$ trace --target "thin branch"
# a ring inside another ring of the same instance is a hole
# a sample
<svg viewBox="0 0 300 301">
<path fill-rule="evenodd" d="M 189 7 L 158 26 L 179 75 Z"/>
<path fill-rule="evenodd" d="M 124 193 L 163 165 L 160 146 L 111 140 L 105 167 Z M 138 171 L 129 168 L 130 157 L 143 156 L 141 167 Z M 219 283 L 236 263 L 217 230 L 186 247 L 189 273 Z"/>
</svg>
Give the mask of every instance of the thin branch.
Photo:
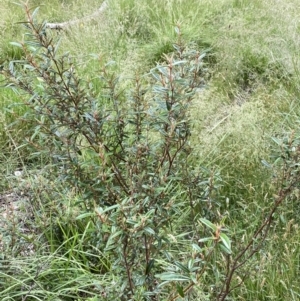
<svg viewBox="0 0 300 301">
<path fill-rule="evenodd" d="M 263 243 L 267 237 L 270 226 L 273 220 L 273 215 L 278 208 L 287 197 L 293 190 L 294 184 L 299 180 L 298 178 L 290 184 L 287 188 L 281 191 L 272 208 L 267 216 L 265 220 L 254 234 L 248 243 L 240 252 L 235 258 L 232 263 L 230 270 L 227 269 L 227 274 L 226 279 L 220 292 L 218 296 L 218 301 L 224 301 L 225 299 L 232 290 L 238 286 L 231 288 L 231 284 L 233 276 L 238 269 L 242 266 L 256 253 L 257 253 Z M 263 234 L 258 244 L 250 253 L 245 259 L 239 262 L 245 254 L 254 244 L 256 238 L 261 234 Z"/>
<path fill-rule="evenodd" d="M 107 9 L 108 5 L 106 1 L 104 1 L 100 7 L 100 8 L 90 15 L 87 16 L 79 19 L 71 20 L 65 22 L 59 23 L 46 23 L 46 27 L 50 29 L 54 29 L 59 30 L 65 29 L 70 26 L 73 26 L 80 23 L 89 21 L 93 19 L 96 19 L 103 14 L 103 12 Z"/>
<path fill-rule="evenodd" d="M 131 269 L 127 260 L 128 256 L 127 250 L 128 244 L 128 238 L 126 235 L 124 239 L 123 250 L 123 254 L 124 260 L 127 276 L 129 283 L 130 293 L 131 291 L 132 297 L 134 294 L 134 285 L 132 280 Z"/>
</svg>

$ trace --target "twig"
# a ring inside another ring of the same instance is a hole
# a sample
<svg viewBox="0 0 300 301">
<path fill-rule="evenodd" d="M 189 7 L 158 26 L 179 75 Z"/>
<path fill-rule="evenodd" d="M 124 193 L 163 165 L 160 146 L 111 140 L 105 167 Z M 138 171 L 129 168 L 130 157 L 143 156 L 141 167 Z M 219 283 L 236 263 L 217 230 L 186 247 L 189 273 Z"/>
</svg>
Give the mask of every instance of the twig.
<svg viewBox="0 0 300 301">
<path fill-rule="evenodd" d="M 132 280 L 131 269 L 127 260 L 128 256 L 127 250 L 128 244 L 128 236 L 125 236 L 124 240 L 123 249 L 123 254 L 125 265 L 127 276 L 129 283 L 130 293 L 131 291 L 132 297 L 134 294 L 134 285 Z"/>
<path fill-rule="evenodd" d="M 50 29 L 62 30 L 63 29 L 67 28 L 67 27 L 76 25 L 76 24 L 88 21 L 92 19 L 95 19 L 101 15 L 105 11 L 108 6 L 107 2 L 105 0 L 100 7 L 100 8 L 90 15 L 82 18 L 68 21 L 60 23 L 46 23 L 46 27 Z"/>
<path fill-rule="evenodd" d="M 269 213 L 264 221 L 257 230 L 252 237 L 248 243 L 240 252 L 235 258 L 232 262 L 232 264 L 229 269 L 227 266 L 227 272 L 226 279 L 220 292 L 218 296 L 218 301 L 224 301 L 225 299 L 232 290 L 241 285 L 243 281 L 238 284 L 235 287 L 231 288 L 232 279 L 237 270 L 247 262 L 254 254 L 258 252 L 262 244 L 266 240 L 270 227 L 273 220 L 273 216 L 275 212 L 282 203 L 293 190 L 294 184 L 299 180 L 298 178 L 290 184 L 287 188 L 280 191 L 279 195 Z M 257 246 L 251 251 L 249 255 L 240 262 L 240 261 L 245 254 L 254 244 L 257 237 L 261 234 L 262 236 Z"/>
</svg>

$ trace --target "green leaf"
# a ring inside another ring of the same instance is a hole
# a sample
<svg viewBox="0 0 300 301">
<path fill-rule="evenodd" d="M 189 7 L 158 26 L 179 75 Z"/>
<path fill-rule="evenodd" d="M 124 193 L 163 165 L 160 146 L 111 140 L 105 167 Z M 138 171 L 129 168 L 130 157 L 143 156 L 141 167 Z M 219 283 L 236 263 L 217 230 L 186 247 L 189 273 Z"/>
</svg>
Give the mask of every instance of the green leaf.
<svg viewBox="0 0 300 301">
<path fill-rule="evenodd" d="M 268 162 L 263 159 L 262 158 L 261 163 L 268 168 L 272 168 L 272 167 Z"/>
<path fill-rule="evenodd" d="M 60 38 L 57 42 L 54 48 L 54 52 L 53 50 L 54 55 L 55 55 L 57 51 L 60 46 L 61 40 L 63 39 Z"/>
<path fill-rule="evenodd" d="M 192 281 L 195 285 L 197 283 L 197 279 L 195 274 L 192 274 L 190 278 L 191 278 Z"/>
<path fill-rule="evenodd" d="M 282 145 L 282 141 L 274 137 L 270 138 L 278 145 L 281 146 Z"/>
<path fill-rule="evenodd" d="M 188 267 L 189 271 L 192 271 L 195 261 L 192 259 L 191 258 L 188 262 Z"/>
<path fill-rule="evenodd" d="M 180 60 L 182 61 L 177 61 L 172 63 L 173 67 L 174 66 L 187 63 L 187 61 L 185 60 Z"/>
<path fill-rule="evenodd" d="M 169 71 L 167 67 L 162 66 L 158 66 L 157 68 L 161 74 L 165 75 L 167 78 L 169 75 Z"/>
<path fill-rule="evenodd" d="M 86 213 L 81 214 L 75 218 L 77 219 L 75 220 L 80 220 L 85 218 L 88 217 L 94 216 L 94 213 L 92 212 L 88 212 Z"/>
<path fill-rule="evenodd" d="M 104 213 L 110 211 L 119 207 L 119 204 L 115 204 L 115 205 L 108 207 L 104 210 L 101 212 Z"/>
<path fill-rule="evenodd" d="M 201 54 L 198 59 L 201 60 L 206 56 L 206 52 L 205 52 Z"/>
<path fill-rule="evenodd" d="M 183 298 L 184 297 L 184 293 L 183 288 L 181 285 L 177 284 L 176 285 L 176 289 L 179 295 Z"/>
<path fill-rule="evenodd" d="M 35 16 L 38 12 L 39 11 L 39 7 L 36 7 L 34 11 L 32 12 L 31 17 L 34 18 L 35 18 Z M 31 7 L 31 9 L 32 9 L 32 8 Z"/>
<path fill-rule="evenodd" d="M 148 263 L 147 265 L 145 274 L 148 275 L 150 274 L 150 272 L 154 265 L 154 261 L 152 258 Z"/>
<path fill-rule="evenodd" d="M 190 271 L 187 267 L 181 264 L 180 262 L 176 261 L 175 264 L 178 268 L 187 273 L 191 272 Z"/>
<path fill-rule="evenodd" d="M 17 47 L 22 48 L 23 47 L 22 44 L 15 42 L 11 42 L 8 44 L 10 44 Z"/>
<path fill-rule="evenodd" d="M 205 225 L 214 231 L 218 230 L 217 229 L 217 226 L 212 223 L 208 220 L 204 218 L 200 218 L 200 221 Z"/>
<path fill-rule="evenodd" d="M 160 81 L 160 77 L 156 72 L 155 74 L 154 69 L 151 70 L 151 75 L 158 81 Z"/>
<path fill-rule="evenodd" d="M 231 242 L 227 235 L 223 233 L 220 233 L 220 237 L 223 244 L 231 253 Z"/>
<path fill-rule="evenodd" d="M 166 101 L 166 106 L 168 111 L 170 111 L 172 108 L 172 106 L 170 102 Z"/>
<path fill-rule="evenodd" d="M 169 91 L 170 90 L 166 88 L 158 85 L 154 85 L 156 86 L 153 86 L 153 92 L 158 93 L 165 93 Z"/>
<path fill-rule="evenodd" d="M 232 252 L 222 244 L 223 245 L 220 245 L 221 250 L 230 255 Z"/>
<path fill-rule="evenodd" d="M 168 272 L 156 275 L 155 276 L 160 279 L 166 281 L 190 281 L 190 277 L 179 274 L 173 273 L 166 273 Z"/>
<path fill-rule="evenodd" d="M 202 249 L 200 248 L 201 247 L 196 244 L 192 244 L 192 248 L 196 251 L 198 252 L 202 252 Z"/>
<path fill-rule="evenodd" d="M 25 69 L 32 71 L 36 69 L 37 68 L 33 66 L 28 64 L 24 64 L 23 67 Z"/>
<path fill-rule="evenodd" d="M 27 41 L 24 43 L 28 46 L 30 46 L 30 50 L 33 52 L 36 51 L 36 48 L 41 48 L 42 46 L 39 42 L 33 41 Z"/>
<path fill-rule="evenodd" d="M 109 238 L 110 240 L 115 238 L 119 236 L 124 232 L 120 230 L 121 231 L 118 231 L 112 234 Z"/>
<path fill-rule="evenodd" d="M 198 240 L 198 242 L 204 242 L 214 240 L 214 238 L 213 237 L 209 237 L 207 238 L 203 238 Z"/>
<path fill-rule="evenodd" d="M 154 230 L 153 229 L 149 227 L 145 227 L 144 231 L 148 233 L 148 234 L 155 235 L 156 234 Z"/>
</svg>

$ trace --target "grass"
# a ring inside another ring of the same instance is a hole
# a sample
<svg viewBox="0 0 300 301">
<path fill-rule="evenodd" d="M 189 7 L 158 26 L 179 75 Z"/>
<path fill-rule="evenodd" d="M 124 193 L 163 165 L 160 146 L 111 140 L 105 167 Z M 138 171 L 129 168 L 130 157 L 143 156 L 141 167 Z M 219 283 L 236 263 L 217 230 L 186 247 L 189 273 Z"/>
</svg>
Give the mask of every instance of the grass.
<svg viewBox="0 0 300 301">
<path fill-rule="evenodd" d="M 195 166 L 219 171 L 222 182 L 216 202 L 218 209 L 228 214 L 231 231 L 246 240 L 257 226 L 260 214 L 267 206 L 267 202 L 275 191 L 272 175 L 262 164 L 262 160 L 269 161 L 274 147 L 271 137 L 280 137 L 297 130 L 299 123 L 299 35 L 298 21 L 299 7 L 297 0 L 280 2 L 273 0 L 210 0 L 152 1 L 110 0 L 108 10 L 102 18 L 85 23 L 58 34 L 62 36 L 61 52 L 69 51 L 79 64 L 79 72 L 93 79 L 105 61 L 114 60 L 120 76 L 126 78 L 134 76 L 135 72 L 146 73 L 163 59 L 163 54 L 171 52 L 175 36 L 174 25 L 180 24 L 185 41 L 196 43 L 200 49 L 209 49 L 208 66 L 211 75 L 206 89 L 197 94 L 192 112 L 194 127 L 192 135 L 192 143 L 196 153 Z M 108 258 L 86 246 L 85 233 L 90 230 L 88 222 L 79 223 L 73 215 L 83 209 L 77 206 L 76 200 L 79 196 L 59 185 L 51 177 L 51 166 L 47 165 L 45 158 L 30 159 L 32 149 L 21 146 L 33 133 L 33 125 L 18 120 L 27 110 L 22 103 L 23 95 L 17 95 L 10 90 L 1 88 L 0 99 L 0 171 L 3 176 L 0 180 L 2 195 L 14 190 L 24 199 L 24 191 L 30 195 L 31 201 L 29 212 L 40 219 L 26 221 L 31 233 L 22 233 L 9 219 L 7 231 L 1 230 L 0 237 L 4 244 L 0 265 L 10 267 L 0 274 L 0 300 L 101 300 L 107 286 L 113 287 L 114 278 L 103 270 L 112 268 Z M 300 300 L 298 284 L 300 261 L 299 205 L 297 197 L 293 205 L 288 203 L 278 216 L 267 242 L 250 266 L 254 268 L 241 288 L 234 291 L 230 300 Z M 21 8 L 7 0 L 0 0 L 0 13 L 3 17 L 0 21 L 0 63 L 5 60 L 17 59 L 23 56 L 8 43 L 22 39 L 24 31 L 17 22 L 24 20 L 24 14 Z M 80 1 L 53 1 L 44 1 L 40 8 L 39 17 L 53 23 L 86 16 L 101 5 L 100 0 Z M 81 263 L 92 256 L 101 268 L 105 268 L 99 273 L 94 273 Z M 24 245 L 35 250 L 35 256 L 24 254 Z M 22 169 L 26 175 L 20 179 L 14 177 L 14 171 Z M 31 1 L 32 6 L 41 5 L 40 1 Z M 91 53 L 97 54 L 99 61 L 92 59 Z M 76 213 L 64 214 L 68 209 Z M 185 225 L 182 218 L 179 225 Z"/>
</svg>

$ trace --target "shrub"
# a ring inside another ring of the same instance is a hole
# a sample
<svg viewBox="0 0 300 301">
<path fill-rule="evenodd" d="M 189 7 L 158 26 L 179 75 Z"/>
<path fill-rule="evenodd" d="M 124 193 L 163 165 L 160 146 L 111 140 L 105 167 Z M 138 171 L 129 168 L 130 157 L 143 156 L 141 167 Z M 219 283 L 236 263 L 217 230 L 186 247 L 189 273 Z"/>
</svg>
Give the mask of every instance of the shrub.
<svg viewBox="0 0 300 301">
<path fill-rule="evenodd" d="M 76 189 L 83 197 L 82 203 L 87 211 L 77 217 L 77 225 L 89 216 L 94 225 L 98 242 L 97 248 L 105 252 L 112 263 L 112 269 L 121 274 L 118 295 L 127 300 L 140 294 L 154 296 L 159 292 L 154 274 L 162 269 L 155 262 L 171 245 L 168 235 L 172 235 L 172 226 L 180 214 L 186 210 L 186 200 L 197 192 L 188 188 L 197 186 L 201 177 L 188 168 L 191 151 L 189 144 L 190 131 L 189 108 L 195 92 L 203 86 L 204 65 L 202 61 L 204 55 L 184 43 L 179 26 L 175 27 L 179 39 L 174 45 L 174 52 L 169 56 L 165 56 L 165 62 L 152 69 L 148 75 L 134 77 L 129 93 L 122 93 L 120 79 L 109 70 L 111 63 L 103 66 L 98 79 L 102 84 L 100 95 L 96 93 L 91 82 L 86 81 L 77 75 L 74 60 L 67 54 L 58 56 L 59 41 L 55 41 L 56 37 L 46 30 L 46 23 L 40 24 L 35 20 L 36 9 L 31 15 L 27 9 L 29 23 L 24 24 L 29 31 L 23 43 L 12 43 L 25 53 L 26 59 L 11 61 L 5 73 L 11 88 L 20 90 L 31 97 L 25 102 L 30 110 L 26 118 L 35 119 L 37 123 L 34 133 L 27 143 L 37 148 L 36 155 L 46 154 L 51 157 L 63 181 Z M 60 220 L 54 240 L 60 239 L 67 241 L 74 236 L 74 232 Z M 79 228 L 84 232 L 86 228 L 82 223 Z M 71 239 L 71 244 L 79 242 Z M 210 192 L 202 191 L 203 196 Z"/>
</svg>

